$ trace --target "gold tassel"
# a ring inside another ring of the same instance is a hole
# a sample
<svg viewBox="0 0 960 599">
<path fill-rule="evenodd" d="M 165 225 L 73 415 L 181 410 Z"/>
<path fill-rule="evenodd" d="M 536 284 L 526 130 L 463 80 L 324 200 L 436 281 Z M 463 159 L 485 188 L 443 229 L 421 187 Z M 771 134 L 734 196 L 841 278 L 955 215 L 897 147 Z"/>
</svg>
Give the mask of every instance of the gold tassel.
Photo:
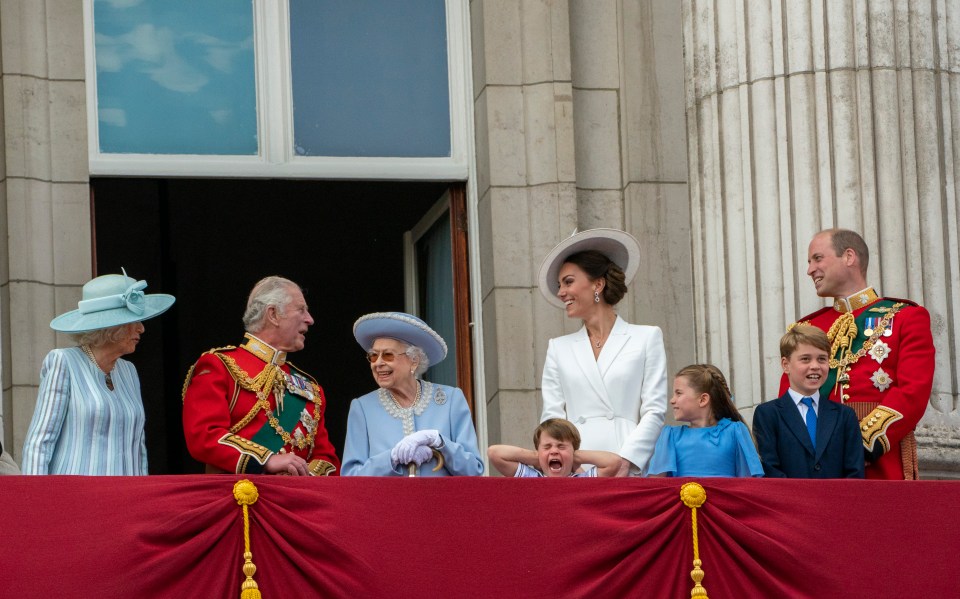
<svg viewBox="0 0 960 599">
<path fill-rule="evenodd" d="M 244 559 L 243 572 L 246 578 L 241 587 L 241 599 L 261 599 L 261 594 L 253 577 L 256 572 L 256 567 L 252 560 L 252 554 L 250 546 L 248 506 L 258 501 L 258 491 L 256 487 L 251 481 L 245 479 L 236 482 L 233 491 L 234 496 L 238 504 L 242 506 L 244 525 Z"/>
<path fill-rule="evenodd" d="M 701 507 L 706 501 L 706 494 L 704 489 L 700 484 L 693 482 L 683 484 L 680 491 L 681 500 L 687 507 L 691 508 L 692 518 L 693 550 L 694 554 L 693 569 L 690 574 L 695 584 L 691 592 L 691 598 L 699 598 L 708 599 L 707 591 L 701 584 L 705 572 L 701 569 L 702 563 L 699 557 L 697 517 L 697 508 Z"/>
</svg>

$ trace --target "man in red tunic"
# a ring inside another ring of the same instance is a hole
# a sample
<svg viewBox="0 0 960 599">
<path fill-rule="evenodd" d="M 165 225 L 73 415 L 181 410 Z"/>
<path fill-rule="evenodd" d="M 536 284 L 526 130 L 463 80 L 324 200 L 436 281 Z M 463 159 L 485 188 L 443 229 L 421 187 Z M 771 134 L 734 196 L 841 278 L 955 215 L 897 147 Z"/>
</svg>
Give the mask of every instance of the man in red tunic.
<svg viewBox="0 0 960 599">
<path fill-rule="evenodd" d="M 187 374 L 183 395 L 183 423 L 186 442 L 192 457 L 207 465 L 207 472 L 221 472 L 305 475 L 337 475 L 340 465 L 324 425 L 325 400 L 322 389 L 311 376 L 287 362 L 287 354 L 303 349 L 307 330 L 313 322 L 300 287 L 286 278 L 272 276 L 259 281 L 251 292 L 243 320 L 247 332 L 241 345 L 213 349 L 203 354 Z"/>
<path fill-rule="evenodd" d="M 815 235 L 809 246 L 807 274 L 812 278 L 818 295 L 835 299 L 833 304 L 804 317 L 799 321 L 812 324 L 826 331 L 831 344 L 830 369 L 820 389 L 821 396 L 849 405 L 858 415 L 865 453 L 867 478 L 884 479 L 918 479 L 917 456 L 914 431 L 928 404 L 932 388 L 935 352 L 932 338 L 930 316 L 926 309 L 909 300 L 881 297 L 866 282 L 869 253 L 863 238 L 855 232 L 842 229 L 828 229 Z M 785 376 L 781 381 L 781 396 L 785 389 Z"/>
</svg>

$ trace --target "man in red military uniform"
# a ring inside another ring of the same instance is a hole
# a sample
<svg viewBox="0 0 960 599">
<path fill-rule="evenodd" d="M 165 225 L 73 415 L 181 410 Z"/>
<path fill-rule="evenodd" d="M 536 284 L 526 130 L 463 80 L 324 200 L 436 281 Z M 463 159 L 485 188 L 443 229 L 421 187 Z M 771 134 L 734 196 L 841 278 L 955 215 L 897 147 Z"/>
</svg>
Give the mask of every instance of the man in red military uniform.
<svg viewBox="0 0 960 599">
<path fill-rule="evenodd" d="M 865 283 L 869 253 L 863 238 L 855 232 L 842 229 L 828 229 L 815 235 L 809 246 L 807 274 L 812 278 L 819 297 L 833 297 L 835 303 L 800 319 L 826 331 L 831 344 L 830 369 L 820 389 L 821 396 L 849 405 L 856 411 L 859 419 L 866 460 L 866 477 L 878 479 L 918 479 L 916 443 L 913 432 L 928 404 L 932 388 L 935 352 L 932 338 L 930 316 L 926 309 L 909 300 L 881 297 Z M 785 389 L 785 377 L 781 381 L 781 395 Z"/>
<path fill-rule="evenodd" d="M 265 278 L 256 284 L 250 294 L 243 320 L 247 332 L 240 346 L 214 349 L 204 353 L 187 374 L 183 395 L 183 426 L 188 449 L 193 457 L 207 466 L 207 472 L 221 472 L 305 475 L 337 475 L 340 465 L 324 425 L 325 400 L 322 389 L 311 376 L 286 361 L 287 354 L 303 349 L 307 330 L 313 321 L 300 288 L 290 280 L 275 276 Z"/>
</svg>

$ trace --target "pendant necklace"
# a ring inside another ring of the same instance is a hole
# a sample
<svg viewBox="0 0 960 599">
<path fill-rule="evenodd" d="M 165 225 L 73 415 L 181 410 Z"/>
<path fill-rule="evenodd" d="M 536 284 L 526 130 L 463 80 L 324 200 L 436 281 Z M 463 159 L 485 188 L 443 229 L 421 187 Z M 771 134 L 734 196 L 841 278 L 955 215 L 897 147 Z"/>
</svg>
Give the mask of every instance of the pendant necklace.
<svg viewBox="0 0 960 599">
<path fill-rule="evenodd" d="M 96 368 L 105 375 L 105 382 L 107 387 L 110 391 L 114 391 L 114 386 L 110 372 L 107 372 L 102 369 L 97 361 L 92 349 L 87 345 L 80 345 L 81 350 L 86 354 Z"/>
</svg>

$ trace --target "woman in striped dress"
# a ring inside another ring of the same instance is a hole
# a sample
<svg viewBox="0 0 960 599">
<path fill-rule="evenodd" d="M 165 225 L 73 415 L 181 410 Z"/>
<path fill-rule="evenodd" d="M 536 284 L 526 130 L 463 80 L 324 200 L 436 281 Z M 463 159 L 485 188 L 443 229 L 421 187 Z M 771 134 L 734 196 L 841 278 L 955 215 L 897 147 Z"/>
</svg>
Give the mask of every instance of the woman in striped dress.
<svg viewBox="0 0 960 599">
<path fill-rule="evenodd" d="M 172 296 L 164 294 L 144 295 L 145 282 L 129 278 L 124 275 L 105 275 L 89 281 L 83 288 L 83 298 L 76 309 L 55 318 L 50 325 L 56 331 L 71 333 L 78 344 L 74 347 L 52 350 L 43 361 L 36 408 L 24 444 L 21 468 L 24 474 L 140 475 L 148 474 L 144 429 L 145 417 L 138 376 L 134 365 L 120 357 L 134 352 L 144 330 L 142 322 L 167 310 L 175 301 Z"/>
</svg>

